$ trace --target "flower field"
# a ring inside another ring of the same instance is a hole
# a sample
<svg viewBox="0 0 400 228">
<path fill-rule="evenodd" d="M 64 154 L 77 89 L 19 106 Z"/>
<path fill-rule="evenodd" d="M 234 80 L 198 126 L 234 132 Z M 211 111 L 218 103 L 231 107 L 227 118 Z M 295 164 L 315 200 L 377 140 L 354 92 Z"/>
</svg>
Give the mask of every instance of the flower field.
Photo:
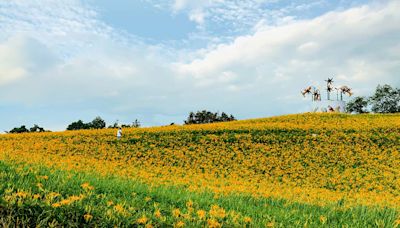
<svg viewBox="0 0 400 228">
<path fill-rule="evenodd" d="M 293 227 L 307 226 L 394 227 L 400 225 L 400 115 L 301 114 L 259 119 L 202 125 L 172 126 L 132 129 L 125 129 L 122 140 L 117 140 L 113 129 L 76 131 L 49 133 L 12 134 L 0 135 L 0 226 L 94 226 L 193 227 Z"/>
</svg>

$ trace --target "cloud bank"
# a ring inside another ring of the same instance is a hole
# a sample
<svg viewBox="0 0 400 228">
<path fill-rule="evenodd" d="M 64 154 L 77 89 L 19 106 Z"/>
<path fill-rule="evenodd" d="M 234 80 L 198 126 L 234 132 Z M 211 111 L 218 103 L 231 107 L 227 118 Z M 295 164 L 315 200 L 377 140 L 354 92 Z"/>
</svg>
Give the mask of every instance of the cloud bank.
<svg viewBox="0 0 400 228">
<path fill-rule="evenodd" d="M 61 130 L 69 123 L 78 119 L 91 120 L 98 114 L 110 123 L 117 119 L 121 122 L 130 122 L 137 118 L 145 125 L 163 125 L 172 122 L 181 123 L 189 111 L 207 109 L 231 113 L 240 118 L 249 118 L 309 111 L 309 102 L 301 97 L 299 91 L 310 84 L 323 86 L 323 79 L 334 76 L 337 84 L 346 84 L 354 88 L 356 95 L 366 95 L 371 93 L 377 84 L 387 83 L 400 87 L 400 79 L 397 75 L 400 70 L 400 27 L 397 23 L 400 19 L 400 3 L 393 1 L 382 3 L 372 3 L 343 10 L 330 12 L 310 19 L 292 19 L 271 24 L 255 20 L 248 33 L 236 36 L 232 41 L 204 46 L 198 49 L 178 49 L 162 45 L 150 45 L 116 30 L 99 20 L 96 11 L 79 1 L 47 1 L 27 2 L 22 1 L 0 2 L 0 109 L 8 111 L 0 113 L 0 128 L 6 130 L 18 125 L 38 123 L 54 130 Z M 222 4 L 238 6 L 239 2 L 176 0 L 171 6 L 176 11 L 188 10 L 189 15 L 201 26 L 227 13 L 217 15 L 215 6 Z M 252 11 L 264 1 L 249 1 L 248 10 Z M 237 14 L 230 17 L 239 17 L 237 10 L 233 10 Z"/>
</svg>

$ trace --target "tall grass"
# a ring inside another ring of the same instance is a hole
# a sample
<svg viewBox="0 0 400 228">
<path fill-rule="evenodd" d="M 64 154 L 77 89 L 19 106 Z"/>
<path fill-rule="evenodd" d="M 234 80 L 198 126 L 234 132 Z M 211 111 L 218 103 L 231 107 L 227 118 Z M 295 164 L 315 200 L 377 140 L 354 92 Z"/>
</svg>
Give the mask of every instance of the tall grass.
<svg viewBox="0 0 400 228">
<path fill-rule="evenodd" d="M 315 227 L 393 227 L 398 222 L 399 212 L 394 209 L 374 207 L 345 207 L 342 202 L 321 207 L 313 205 L 294 203 L 278 199 L 254 197 L 242 194 L 236 195 L 217 195 L 211 192 L 195 193 L 182 188 L 166 186 L 158 186 L 154 187 L 143 183 L 118 177 L 99 177 L 93 173 L 84 173 L 61 171 L 38 166 L 29 166 L 22 164 L 10 164 L 0 161 L 0 225 L 12 227 L 63 226 L 73 227 L 84 226 L 98 226 L 102 227 L 119 226 L 148 226 L 161 227 L 182 225 L 191 227 L 216 226 L 221 225 L 229 227 L 247 226 L 252 227 L 298 227 L 302 226 Z M 69 204 L 57 205 L 72 196 L 78 196 L 82 198 Z M 205 211 L 205 216 L 201 217 L 201 211 Z"/>
</svg>

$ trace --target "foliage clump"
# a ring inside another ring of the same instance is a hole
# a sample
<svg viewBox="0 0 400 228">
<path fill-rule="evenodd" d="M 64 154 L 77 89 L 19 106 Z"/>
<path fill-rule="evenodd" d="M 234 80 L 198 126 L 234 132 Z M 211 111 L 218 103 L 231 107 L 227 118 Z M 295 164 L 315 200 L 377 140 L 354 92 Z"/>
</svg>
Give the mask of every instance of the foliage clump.
<svg viewBox="0 0 400 228">
<path fill-rule="evenodd" d="M 38 125 L 36 123 L 34 126 L 28 129 L 25 125 L 23 125 L 20 127 L 16 127 L 10 130 L 8 133 L 25 133 L 42 132 L 48 132 L 50 131 L 46 130 Z"/>
<path fill-rule="evenodd" d="M 224 122 L 233 121 L 237 119 L 232 115 L 229 115 L 224 112 L 223 111 L 220 115 L 218 112 L 215 113 L 205 110 L 201 111 L 197 111 L 196 113 L 192 112 L 190 112 L 188 118 L 183 122 L 186 124 L 201 124 L 219 122 Z"/>
<path fill-rule="evenodd" d="M 81 120 L 79 120 L 68 125 L 67 130 L 72 130 L 91 129 L 102 129 L 106 127 L 106 122 L 100 117 L 96 117 L 95 119 L 88 123 L 85 123 Z"/>
<path fill-rule="evenodd" d="M 378 113 L 396 113 L 400 112 L 400 88 L 394 88 L 386 84 L 382 86 L 378 84 L 374 94 L 370 97 L 363 97 L 359 96 L 354 98 L 346 104 L 346 111 L 350 113 L 358 113 L 358 114 L 371 112 Z"/>
</svg>

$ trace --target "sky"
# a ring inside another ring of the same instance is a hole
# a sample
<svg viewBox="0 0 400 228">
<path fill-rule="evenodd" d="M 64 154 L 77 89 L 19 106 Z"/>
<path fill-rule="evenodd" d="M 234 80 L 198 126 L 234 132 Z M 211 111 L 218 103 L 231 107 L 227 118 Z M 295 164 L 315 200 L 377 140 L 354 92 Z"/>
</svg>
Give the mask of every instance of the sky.
<svg viewBox="0 0 400 228">
<path fill-rule="evenodd" d="M 232 114 L 239 119 L 264 117 L 310 111 L 310 99 L 301 97 L 300 91 L 311 84 L 322 89 L 326 78 L 333 77 L 336 85 L 349 85 L 357 96 L 371 95 L 378 84 L 389 84 L 395 87 L 400 87 L 400 1 L 396 0 L 306 0 L 68 0 L 0 0 L 0 131 L 6 131 L 17 126 L 38 124 L 43 127 L 55 131 L 64 130 L 68 124 L 79 119 L 88 122 L 100 115 L 109 125 L 117 121 L 121 123 L 132 123 L 136 118 L 145 126 L 167 125 L 173 122 L 181 125 L 190 111 L 207 110 Z"/>
</svg>

